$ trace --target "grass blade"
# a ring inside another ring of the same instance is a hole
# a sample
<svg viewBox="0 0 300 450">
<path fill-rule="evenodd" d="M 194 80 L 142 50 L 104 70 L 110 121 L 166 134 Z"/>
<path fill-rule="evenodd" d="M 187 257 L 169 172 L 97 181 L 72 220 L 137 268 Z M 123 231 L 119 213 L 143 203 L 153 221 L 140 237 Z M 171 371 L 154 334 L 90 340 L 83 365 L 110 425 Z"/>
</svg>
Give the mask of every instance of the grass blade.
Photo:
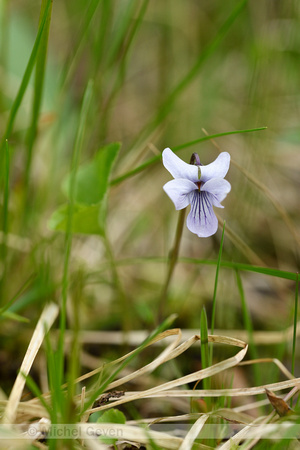
<svg viewBox="0 0 300 450">
<path fill-rule="evenodd" d="M 3 292 L 6 278 L 7 268 L 7 244 L 8 222 L 8 216 L 9 194 L 9 184 L 10 162 L 10 158 L 8 142 L 6 139 L 5 152 L 5 167 L 4 180 L 3 203 L 3 212 L 2 210 L 3 217 L 2 222 L 3 238 L 1 246 L 1 258 L 3 266 L 3 270 L 0 285 L 0 299 L 1 297 L 0 303 L 5 301 L 4 299 Z"/>
<path fill-rule="evenodd" d="M 253 334 L 253 327 L 252 323 L 251 316 L 248 309 L 245 297 L 242 281 L 240 274 L 238 270 L 236 270 L 236 277 L 238 289 L 240 296 L 241 301 L 243 318 L 244 326 L 248 333 L 249 347 L 249 352 L 252 359 L 258 359 L 258 354 L 254 343 Z M 254 364 L 253 367 L 255 378 L 256 384 L 262 384 L 261 375 L 258 365 Z"/>
<path fill-rule="evenodd" d="M 216 305 L 216 298 L 218 282 L 220 266 L 221 264 L 222 253 L 224 237 L 225 229 L 225 220 L 224 222 L 222 234 L 220 245 L 218 258 L 217 263 L 216 273 L 215 280 L 213 298 L 212 310 L 211 327 L 211 334 L 215 333 L 214 332 L 215 317 Z M 211 364 L 212 362 L 212 354 L 211 356 Z"/>
<path fill-rule="evenodd" d="M 3 170 L 1 168 L 2 164 L 3 152 L 3 148 L 6 140 L 10 137 L 14 124 L 15 119 L 23 98 L 28 86 L 29 82 L 36 60 L 38 52 L 41 42 L 44 30 L 52 2 L 52 0 L 48 0 L 45 6 L 45 9 L 38 28 L 38 31 L 34 45 L 24 74 L 18 92 L 11 108 L 8 120 L 5 131 L 2 138 L 0 147 L 2 151 L 0 155 L 0 173 L 3 174 Z"/>
<path fill-rule="evenodd" d="M 46 17 L 44 28 L 41 39 L 36 58 L 36 70 L 35 77 L 34 94 L 32 106 L 31 124 L 28 131 L 27 138 L 27 158 L 25 170 L 25 212 L 28 199 L 28 187 L 30 175 L 32 158 L 33 147 L 37 132 L 39 115 L 42 98 L 45 75 L 48 42 L 51 18 L 52 6 L 52 0 L 49 7 L 49 10 Z M 40 16 L 40 25 L 41 25 L 46 9 L 48 1 L 46 0 L 42 0 Z"/>
<path fill-rule="evenodd" d="M 207 316 L 206 311 L 204 306 L 201 312 L 200 326 L 201 346 L 201 364 L 203 369 L 209 367 L 210 361 L 209 355 L 208 340 L 208 327 Z M 209 378 L 204 378 L 203 381 L 203 389 L 208 389 L 209 390 L 211 386 L 211 379 Z"/>
<path fill-rule="evenodd" d="M 190 84 L 197 75 L 203 64 L 216 49 L 223 39 L 247 3 L 247 0 L 240 0 L 228 18 L 220 28 L 212 41 L 202 52 L 194 65 L 173 90 L 165 100 L 160 107 L 157 114 L 154 117 L 142 130 L 138 139 L 134 142 L 133 147 L 136 147 L 144 144 L 148 137 L 158 125 L 160 125 L 166 117 L 174 105 L 175 102 L 179 96 Z"/>
<path fill-rule="evenodd" d="M 265 130 L 267 127 L 260 127 L 258 128 L 248 129 L 242 130 L 238 130 L 220 133 L 215 134 L 213 135 L 207 136 L 173 147 L 172 146 L 172 151 L 176 153 L 178 151 L 189 147 L 205 141 L 220 137 L 225 136 L 237 134 L 246 133 Z M 139 173 L 161 160 L 161 154 L 156 156 L 155 156 L 134 169 L 118 177 L 111 181 L 111 184 L 114 185 L 118 184 L 126 179 L 131 177 Z"/>
<path fill-rule="evenodd" d="M 79 120 L 79 124 L 72 158 L 71 169 L 70 189 L 69 194 L 69 202 L 67 224 L 65 239 L 65 248 L 64 265 L 62 281 L 62 299 L 60 319 L 60 335 L 58 347 L 58 355 L 60 362 L 58 367 L 58 371 L 60 374 L 60 384 L 62 384 L 64 368 L 64 339 L 66 324 L 66 312 L 67 296 L 69 284 L 69 265 L 72 242 L 72 222 L 74 207 L 75 191 L 77 168 L 78 168 L 80 155 L 83 143 L 84 134 L 93 90 L 93 83 L 91 80 L 87 86 L 84 96 Z"/>
<path fill-rule="evenodd" d="M 295 374 L 295 368 L 296 348 L 297 328 L 298 307 L 298 301 L 299 281 L 299 273 L 297 273 L 295 290 L 295 294 L 294 313 L 294 325 L 293 340 L 292 359 L 292 365 L 291 372 L 294 376 Z"/>
</svg>

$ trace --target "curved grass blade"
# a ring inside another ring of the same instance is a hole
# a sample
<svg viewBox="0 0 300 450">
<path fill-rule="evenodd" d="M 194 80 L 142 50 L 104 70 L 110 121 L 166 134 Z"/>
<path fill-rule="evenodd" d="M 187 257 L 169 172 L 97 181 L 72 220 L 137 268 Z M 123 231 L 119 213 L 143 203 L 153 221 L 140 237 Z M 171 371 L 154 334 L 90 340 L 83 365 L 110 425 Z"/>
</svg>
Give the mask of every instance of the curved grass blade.
<svg viewBox="0 0 300 450">
<path fill-rule="evenodd" d="M 178 151 L 189 147 L 205 141 L 220 137 L 225 136 L 236 134 L 246 133 L 265 130 L 268 127 L 261 127 L 257 128 L 225 132 L 203 137 L 174 147 L 172 149 L 175 153 Z M 134 169 L 116 178 L 111 181 L 111 185 L 115 185 L 118 184 L 126 179 L 131 177 L 141 172 L 157 162 L 161 160 L 161 154 L 156 156 L 155 156 Z"/>
<path fill-rule="evenodd" d="M 295 281 L 297 280 L 297 273 L 285 271 L 283 270 L 257 266 L 248 264 L 240 263 L 225 261 L 220 262 L 221 267 L 225 267 L 237 270 L 254 272 L 267 275 L 272 276 L 279 278 L 284 279 Z M 181 257 L 178 261 L 197 264 L 202 264 L 213 265 L 217 264 L 217 261 L 200 259 L 196 259 L 185 257 Z"/>
</svg>

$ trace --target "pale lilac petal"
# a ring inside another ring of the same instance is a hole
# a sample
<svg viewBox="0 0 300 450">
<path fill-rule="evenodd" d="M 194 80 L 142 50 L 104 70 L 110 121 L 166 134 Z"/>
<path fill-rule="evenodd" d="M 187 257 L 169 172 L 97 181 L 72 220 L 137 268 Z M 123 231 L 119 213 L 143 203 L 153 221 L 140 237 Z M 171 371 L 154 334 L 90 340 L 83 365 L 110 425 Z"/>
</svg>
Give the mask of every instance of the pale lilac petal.
<svg viewBox="0 0 300 450">
<path fill-rule="evenodd" d="M 201 166 L 201 181 L 205 182 L 211 179 L 212 178 L 224 178 L 228 171 L 230 163 L 230 157 L 229 153 L 225 152 L 221 152 L 215 161 L 205 166 Z"/>
<path fill-rule="evenodd" d="M 209 180 L 205 183 L 201 185 L 200 190 L 208 192 L 213 195 L 212 196 L 213 205 L 222 208 L 221 202 L 222 202 L 230 191 L 231 190 L 231 186 L 229 182 L 228 181 L 221 178 L 214 178 Z"/>
<path fill-rule="evenodd" d="M 183 209 L 189 205 L 189 195 L 193 190 L 197 189 L 196 185 L 192 182 L 188 180 L 184 179 L 175 179 L 166 183 L 163 188 L 174 204 L 177 211 L 178 210 Z"/>
<path fill-rule="evenodd" d="M 166 148 L 162 153 L 162 157 L 163 163 L 165 167 L 171 174 L 175 179 L 181 178 L 182 179 L 187 179 L 195 182 L 200 179 L 198 177 L 199 174 L 198 167 L 195 165 L 188 164 L 181 160 L 170 148 Z"/>
<path fill-rule="evenodd" d="M 218 226 L 218 221 L 213 210 L 212 201 L 212 197 L 209 193 L 205 192 L 194 191 L 189 195 L 189 199 L 191 204 L 191 209 L 189 214 L 187 218 L 187 226 L 190 231 L 196 234 L 200 237 L 208 237 L 216 233 Z"/>
</svg>

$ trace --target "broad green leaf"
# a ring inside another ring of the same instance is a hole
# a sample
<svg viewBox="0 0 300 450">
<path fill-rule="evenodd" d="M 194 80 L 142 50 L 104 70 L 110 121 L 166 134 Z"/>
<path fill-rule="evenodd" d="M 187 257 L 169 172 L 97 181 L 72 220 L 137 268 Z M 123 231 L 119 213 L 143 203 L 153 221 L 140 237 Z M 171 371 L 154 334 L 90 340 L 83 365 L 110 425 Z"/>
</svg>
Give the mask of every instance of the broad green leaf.
<svg viewBox="0 0 300 450">
<path fill-rule="evenodd" d="M 106 411 L 97 419 L 97 423 L 107 423 L 124 424 L 126 423 L 126 419 L 124 414 L 120 411 L 117 409 L 113 408 L 111 409 Z M 108 445 L 112 445 L 118 440 L 117 438 L 113 438 L 105 437 L 105 433 L 103 431 L 103 435 L 101 437 L 101 441 L 107 444 Z"/>
<path fill-rule="evenodd" d="M 102 201 L 107 191 L 111 171 L 112 167 L 121 145 L 120 143 L 111 143 L 98 151 L 98 152 L 91 162 L 79 166 L 76 176 L 74 202 L 87 205 L 94 205 Z M 69 197 L 70 175 L 65 179 L 62 188 L 67 197 Z"/>
<path fill-rule="evenodd" d="M 72 219 L 72 232 L 74 233 L 91 234 L 104 235 L 105 217 L 105 208 L 106 204 L 105 199 L 100 204 L 94 205 L 85 205 L 75 204 Z M 48 224 L 52 230 L 61 231 L 66 231 L 68 212 L 68 204 L 64 204 L 53 213 Z"/>
<path fill-rule="evenodd" d="M 122 412 L 115 408 L 113 408 L 111 409 L 106 411 L 97 419 L 97 423 L 111 423 L 124 424 L 126 423 L 126 419 L 124 414 Z"/>
</svg>

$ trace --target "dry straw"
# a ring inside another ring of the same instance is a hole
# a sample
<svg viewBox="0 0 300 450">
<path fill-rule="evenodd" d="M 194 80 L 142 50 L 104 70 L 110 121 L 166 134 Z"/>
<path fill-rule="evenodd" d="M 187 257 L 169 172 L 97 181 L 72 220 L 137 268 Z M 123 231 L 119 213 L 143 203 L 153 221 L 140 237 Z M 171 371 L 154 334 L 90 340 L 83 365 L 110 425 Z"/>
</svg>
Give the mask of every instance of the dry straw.
<svg viewBox="0 0 300 450">
<path fill-rule="evenodd" d="M 201 430 L 205 430 L 207 420 L 211 417 L 221 418 L 229 423 L 238 423 L 242 428 L 234 437 L 235 443 L 248 438 L 250 443 L 255 440 L 253 429 L 257 430 L 257 440 L 261 437 L 263 428 L 254 428 L 258 425 L 272 421 L 274 414 L 267 417 L 262 416 L 253 421 L 252 417 L 245 412 L 268 402 L 266 400 L 253 402 L 253 396 L 265 393 L 266 388 L 273 392 L 292 388 L 290 395 L 294 395 L 298 390 L 299 379 L 295 379 L 279 360 L 273 359 L 250 361 L 243 361 L 247 351 L 247 345 L 245 341 L 237 338 L 219 335 L 208 335 L 208 341 L 214 345 L 226 345 L 236 349 L 235 355 L 208 367 L 140 391 L 121 391 L 123 395 L 117 395 L 115 389 L 126 389 L 127 382 L 134 382 L 167 362 L 175 359 L 189 351 L 193 345 L 199 344 L 201 340 L 199 335 L 181 331 L 179 328 L 165 331 L 152 339 L 146 347 L 163 345 L 161 352 L 148 364 L 132 372 L 127 367 L 125 372 L 121 372 L 120 377 L 112 381 L 98 399 L 94 406 L 84 412 L 76 426 L 78 431 L 78 439 L 86 448 L 95 449 L 109 448 L 99 438 L 98 432 L 102 430 L 103 436 L 109 430 L 117 436 L 122 436 L 122 441 L 144 444 L 154 441 L 157 446 L 166 449 L 192 449 Z M 229 409 L 225 408 L 205 414 L 189 414 L 167 417 L 148 418 L 129 421 L 125 424 L 99 423 L 88 422 L 89 416 L 93 413 L 137 401 L 153 398 L 163 398 L 165 402 L 181 398 L 204 398 L 206 397 L 243 397 L 251 400 L 248 404 Z M 190 390 L 181 387 L 221 373 L 242 364 L 259 364 L 263 362 L 276 364 L 287 379 L 277 383 L 257 387 L 203 390 L 199 389 Z M 13 423 L 22 423 L 26 430 L 23 435 L 16 429 L 10 427 L 10 432 L 19 438 L 26 436 L 26 442 L 34 442 L 35 438 L 30 438 L 29 429 L 34 418 L 34 424 L 39 430 L 50 417 L 38 398 L 20 402 L 25 381 L 23 375 L 19 374 L 16 380 L 8 401 L 1 403 L 4 408 L 4 424 Z M 28 374 L 45 335 L 46 330 L 50 328 L 58 313 L 57 305 L 50 304 L 43 312 L 35 330 L 20 370 L 24 375 Z M 87 388 L 84 382 L 98 374 L 103 375 L 105 369 L 109 370 L 131 356 L 133 352 L 129 352 L 121 358 L 101 366 L 77 379 L 76 383 L 81 383 L 81 394 L 75 397 L 74 401 L 82 412 L 86 401 L 93 395 L 94 388 Z M 190 423 L 195 422 L 186 432 L 184 437 L 175 436 L 173 432 L 158 431 L 151 429 L 151 425 L 168 422 L 174 424 L 174 432 L 178 423 Z M 8 429 L 2 426 L 0 430 L 0 439 L 3 438 Z M 226 449 L 232 445 L 230 439 L 219 448 Z M 42 394 L 45 400 L 49 399 L 50 392 Z M 196 444 L 196 448 L 210 448 L 205 445 Z M 95 430 L 95 436 L 91 435 L 91 431 Z"/>
</svg>

